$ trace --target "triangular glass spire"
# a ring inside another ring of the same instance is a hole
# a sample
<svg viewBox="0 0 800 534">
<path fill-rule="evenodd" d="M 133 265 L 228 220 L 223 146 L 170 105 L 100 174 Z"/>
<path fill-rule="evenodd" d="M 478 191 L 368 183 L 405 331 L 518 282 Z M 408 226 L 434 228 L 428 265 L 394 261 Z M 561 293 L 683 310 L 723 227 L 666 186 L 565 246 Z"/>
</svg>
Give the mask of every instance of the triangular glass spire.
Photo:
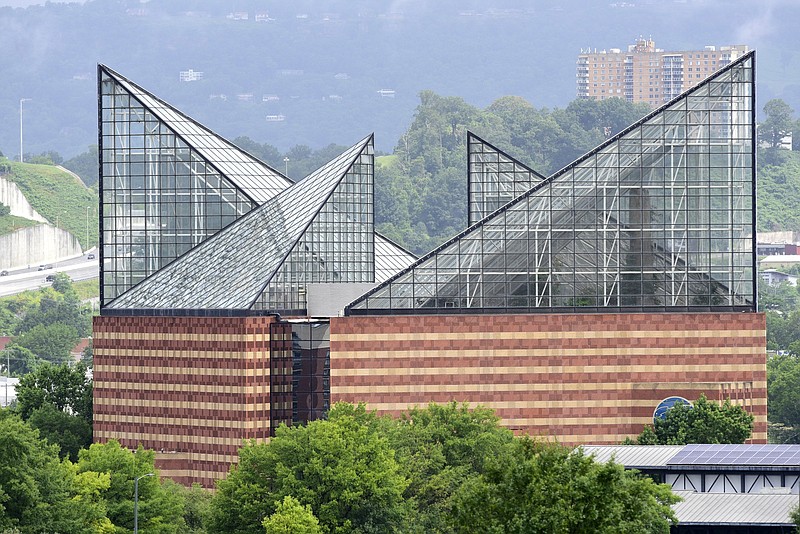
<svg viewBox="0 0 800 534">
<path fill-rule="evenodd" d="M 509 202 L 517 198 L 546 177 L 529 168 L 471 132 L 467 132 L 468 172 L 468 226 L 484 218 Z"/>
<path fill-rule="evenodd" d="M 288 187 L 292 182 L 105 66 L 98 66 L 100 101 L 102 182 L 102 263 L 101 299 L 104 305 L 258 205 Z"/>
<path fill-rule="evenodd" d="M 166 127 L 170 134 L 178 137 L 196 152 L 203 159 L 259 205 L 290 186 L 293 182 L 278 171 L 244 151 L 123 76 L 104 66 L 100 66 L 103 81 L 113 81 L 118 87 L 118 92 L 113 94 L 127 95 L 148 113 L 161 122 L 160 127 Z M 172 148 L 170 143 L 163 144 L 158 136 L 146 139 L 149 148 Z M 153 124 L 149 131 L 156 132 Z"/>
<path fill-rule="evenodd" d="M 370 135 L 337 158 L 224 229 L 109 304 L 108 309 L 257 309 L 281 312 L 305 309 L 305 284 L 309 282 L 372 281 L 374 265 L 372 211 L 373 141 Z"/>
<path fill-rule="evenodd" d="M 348 306 L 346 314 L 450 312 L 461 310 L 507 311 L 694 310 L 742 311 L 755 309 L 754 202 L 754 55 L 752 51 L 536 186 L 528 192 L 426 256 L 412 266 Z"/>
</svg>

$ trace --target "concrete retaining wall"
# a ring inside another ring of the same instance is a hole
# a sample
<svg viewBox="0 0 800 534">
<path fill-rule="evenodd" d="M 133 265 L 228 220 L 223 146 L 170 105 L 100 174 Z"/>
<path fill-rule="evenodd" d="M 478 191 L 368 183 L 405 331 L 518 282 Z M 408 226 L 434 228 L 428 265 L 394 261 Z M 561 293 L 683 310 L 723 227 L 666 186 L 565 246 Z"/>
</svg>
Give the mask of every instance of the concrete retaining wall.
<svg viewBox="0 0 800 534">
<path fill-rule="evenodd" d="M 7 269 L 41 264 L 52 263 L 62 258 L 80 255 L 82 250 L 78 239 L 68 232 L 48 225 L 43 224 L 38 226 L 21 229 L 7 235 L 0 236 L 0 269 Z"/>
<path fill-rule="evenodd" d="M 0 176 L 0 203 L 7 205 L 11 208 L 11 215 L 17 216 L 40 222 L 47 222 L 47 220 L 42 216 L 30 205 L 22 192 L 19 188 L 16 183 L 10 181 Z"/>
</svg>

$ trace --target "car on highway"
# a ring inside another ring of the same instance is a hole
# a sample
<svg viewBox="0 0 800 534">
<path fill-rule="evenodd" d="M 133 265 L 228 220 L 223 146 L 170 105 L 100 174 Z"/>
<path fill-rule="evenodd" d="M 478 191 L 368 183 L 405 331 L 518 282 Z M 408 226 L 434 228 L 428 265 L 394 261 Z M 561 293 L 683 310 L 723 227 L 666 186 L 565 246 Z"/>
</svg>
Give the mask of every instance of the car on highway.
<svg viewBox="0 0 800 534">
<path fill-rule="evenodd" d="M 56 275 L 54 274 L 50 274 L 46 276 L 45 281 L 47 282 L 51 282 L 55 281 Z"/>
<path fill-rule="evenodd" d="M 40 265 L 38 269 L 39 271 L 51 269 L 53 268 L 53 265 L 51 264 L 48 264 L 44 265 Z"/>
<path fill-rule="evenodd" d="M 89 253 L 87 256 L 87 260 L 92 260 L 96 258 L 96 255 L 93 253 Z"/>
<path fill-rule="evenodd" d="M 9 274 L 10 273 L 6 270 L 2 270 L 1 272 L 0 270 L 0 276 L 8 276 Z"/>
</svg>

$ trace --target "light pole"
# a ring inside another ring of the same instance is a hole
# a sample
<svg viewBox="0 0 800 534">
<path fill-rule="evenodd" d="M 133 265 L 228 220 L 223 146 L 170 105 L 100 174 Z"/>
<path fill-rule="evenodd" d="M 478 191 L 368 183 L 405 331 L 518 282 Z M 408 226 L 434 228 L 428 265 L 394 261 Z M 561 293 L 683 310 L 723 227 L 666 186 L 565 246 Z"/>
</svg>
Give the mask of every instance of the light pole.
<svg viewBox="0 0 800 534">
<path fill-rule="evenodd" d="M 86 206 L 86 244 L 87 250 L 86 248 L 87 251 L 90 245 L 89 240 L 89 214 L 90 206 Z"/>
<path fill-rule="evenodd" d="M 23 103 L 32 99 L 26 98 L 21 98 L 19 104 L 20 104 L 20 108 L 19 112 L 20 116 L 20 162 L 24 162 L 23 139 Z"/>
<path fill-rule="evenodd" d="M 10 383 L 10 350 L 6 349 L 5 351 L 7 356 L 7 372 L 5 398 L 5 405 L 7 408 L 9 403 L 8 400 L 8 391 Z"/>
<path fill-rule="evenodd" d="M 287 157 L 284 157 L 283 162 L 284 160 L 285 166 L 285 176 L 289 177 L 288 176 L 288 162 L 291 160 Z"/>
<path fill-rule="evenodd" d="M 141 476 L 135 478 L 134 499 L 134 534 L 138 534 L 138 484 L 140 479 L 147 477 L 154 476 L 154 473 L 148 473 Z"/>
</svg>

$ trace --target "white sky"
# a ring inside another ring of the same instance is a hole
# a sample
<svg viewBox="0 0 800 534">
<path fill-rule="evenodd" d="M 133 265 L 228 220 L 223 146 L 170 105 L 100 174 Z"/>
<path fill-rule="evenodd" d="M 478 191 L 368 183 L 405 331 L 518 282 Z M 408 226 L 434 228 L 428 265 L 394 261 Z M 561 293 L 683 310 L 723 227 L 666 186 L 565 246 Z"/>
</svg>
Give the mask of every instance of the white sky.
<svg viewBox="0 0 800 534">
<path fill-rule="evenodd" d="M 44 5 L 46 0 L 0 0 L 0 7 L 27 7 L 33 5 Z M 58 3 L 67 3 L 78 2 L 82 3 L 86 0 L 50 0 L 51 2 Z"/>
</svg>

